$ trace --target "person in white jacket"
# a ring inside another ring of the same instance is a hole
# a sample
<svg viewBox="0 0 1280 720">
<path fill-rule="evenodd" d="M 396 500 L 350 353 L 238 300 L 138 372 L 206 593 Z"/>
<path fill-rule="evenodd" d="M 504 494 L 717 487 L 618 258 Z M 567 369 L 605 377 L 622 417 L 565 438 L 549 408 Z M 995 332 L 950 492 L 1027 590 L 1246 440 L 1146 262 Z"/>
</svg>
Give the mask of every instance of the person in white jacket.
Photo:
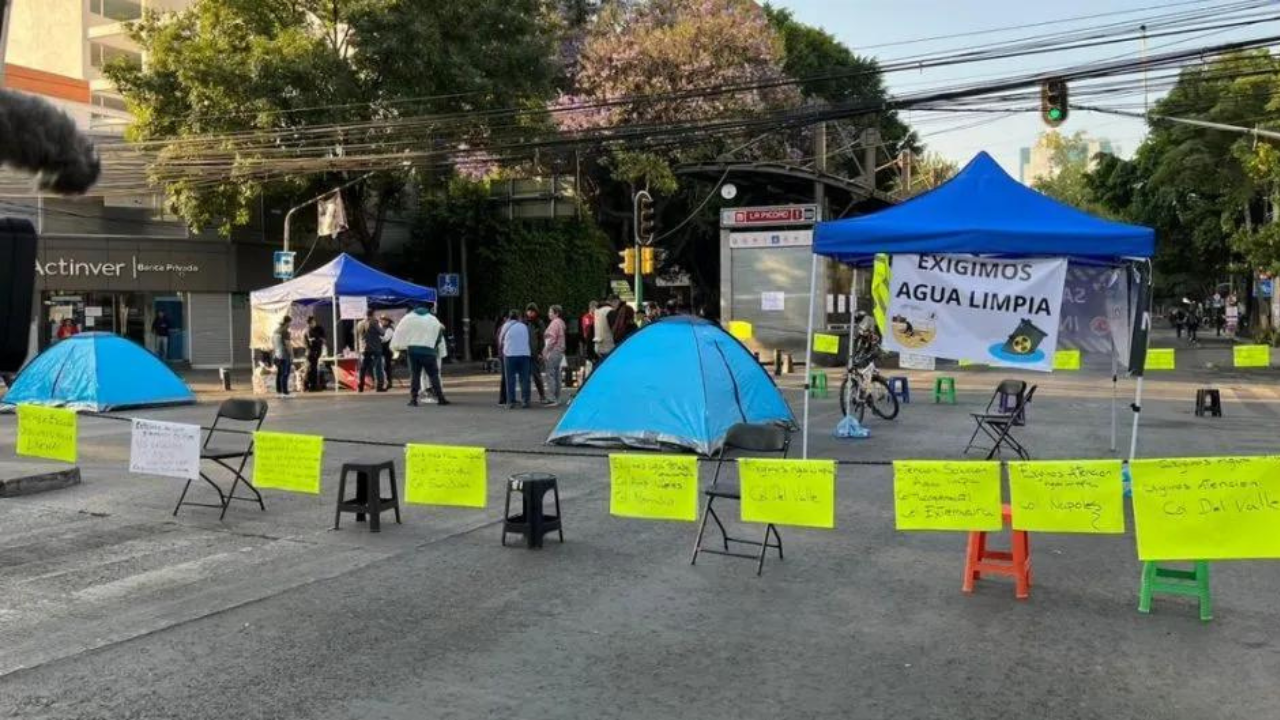
<svg viewBox="0 0 1280 720">
<path fill-rule="evenodd" d="M 433 314 L 431 305 L 423 305 L 408 314 L 397 324 L 391 340 L 392 351 L 407 352 L 411 377 L 409 406 L 417 406 L 421 387 L 421 373 L 426 372 L 432 390 L 440 405 L 449 405 L 441 387 L 439 359 L 445 349 L 444 327 Z"/>
</svg>

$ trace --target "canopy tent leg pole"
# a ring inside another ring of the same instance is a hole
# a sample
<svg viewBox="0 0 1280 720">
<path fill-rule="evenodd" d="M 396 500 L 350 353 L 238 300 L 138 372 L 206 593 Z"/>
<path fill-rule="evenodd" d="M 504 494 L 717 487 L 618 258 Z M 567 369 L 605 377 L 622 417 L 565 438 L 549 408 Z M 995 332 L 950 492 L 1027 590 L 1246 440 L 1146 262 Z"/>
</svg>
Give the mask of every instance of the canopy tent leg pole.
<svg viewBox="0 0 1280 720">
<path fill-rule="evenodd" d="M 1136 382 L 1135 397 L 1133 405 L 1133 419 L 1130 444 L 1128 456 L 1128 460 L 1131 461 L 1135 458 L 1140 419 L 1141 407 L 1141 401 L 1144 377 L 1139 375 Z"/>
<path fill-rule="evenodd" d="M 849 346 L 851 352 L 856 338 L 856 323 L 855 319 L 857 308 L 858 269 L 855 266 L 852 270 L 851 288 L 848 300 L 849 302 L 849 314 L 850 318 L 849 327 Z"/>
<path fill-rule="evenodd" d="M 819 256 L 815 253 L 812 257 L 810 292 L 806 339 L 805 362 L 806 379 L 803 385 L 804 396 L 803 405 L 802 452 L 802 458 L 808 459 L 810 408 L 810 385 L 813 368 L 813 343 L 816 285 L 819 263 Z"/>
<path fill-rule="evenodd" d="M 1111 417 L 1110 450 L 1113 454 L 1117 448 L 1117 413 L 1118 391 L 1118 365 L 1113 341 L 1111 354 L 1112 364 L 1112 384 Z"/>
<path fill-rule="evenodd" d="M 339 391 L 340 383 L 338 379 L 338 355 L 337 350 L 339 331 L 338 306 L 338 296 L 335 294 L 332 298 L 331 311 L 332 309 L 332 326 L 331 351 L 334 386 L 334 391 L 336 395 Z M 317 373 L 319 372 L 319 368 L 317 368 Z"/>
</svg>

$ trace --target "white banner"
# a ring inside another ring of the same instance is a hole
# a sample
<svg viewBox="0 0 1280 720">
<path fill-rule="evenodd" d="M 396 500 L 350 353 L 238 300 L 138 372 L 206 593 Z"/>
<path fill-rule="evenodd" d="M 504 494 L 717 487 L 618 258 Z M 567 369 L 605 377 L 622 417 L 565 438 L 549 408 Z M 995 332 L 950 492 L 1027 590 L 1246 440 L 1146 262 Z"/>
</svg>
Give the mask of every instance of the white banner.
<svg viewBox="0 0 1280 720">
<path fill-rule="evenodd" d="M 365 318 L 368 309 L 367 298 L 363 296 L 339 296 L 339 316 L 341 320 L 360 320 Z"/>
<path fill-rule="evenodd" d="M 952 359 L 965 359 L 1002 366 L 1050 372 L 1056 347 L 1067 263 L 1066 259 L 1001 259 L 956 255 L 895 255 L 892 259 L 889 307 L 890 332 L 885 334 L 886 349 Z"/>
<path fill-rule="evenodd" d="M 198 479 L 200 468 L 200 429 L 199 425 L 153 421 L 134 418 L 132 422 L 132 429 L 129 472 L 187 479 Z"/>
</svg>

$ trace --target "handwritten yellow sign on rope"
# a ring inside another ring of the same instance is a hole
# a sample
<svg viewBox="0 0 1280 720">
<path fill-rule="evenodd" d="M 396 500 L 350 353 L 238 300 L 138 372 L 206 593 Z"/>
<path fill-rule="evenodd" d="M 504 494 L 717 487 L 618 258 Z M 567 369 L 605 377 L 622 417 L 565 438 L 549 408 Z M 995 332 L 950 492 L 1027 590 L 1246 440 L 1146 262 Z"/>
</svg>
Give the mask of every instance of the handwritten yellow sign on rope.
<svg viewBox="0 0 1280 720">
<path fill-rule="evenodd" d="M 1092 533 L 1123 533 L 1125 528 L 1120 459 L 1107 460 L 1012 462 L 1008 464 L 1013 529 L 1039 532 Z"/>
<path fill-rule="evenodd" d="M 741 521 L 822 528 L 834 528 L 835 522 L 834 500 L 836 469 L 835 460 L 804 460 L 744 458 L 738 461 L 741 499 Z"/>
<path fill-rule="evenodd" d="M 69 409 L 24 404 L 17 407 L 17 440 L 16 453 L 19 455 L 57 460 L 75 464 L 77 457 L 77 413 Z"/>
<path fill-rule="evenodd" d="M 321 470 L 324 440 L 322 436 L 279 432 L 257 431 L 254 435 L 254 460 L 253 483 L 258 488 L 270 488 L 309 494 L 319 494 L 321 490 Z"/>
<path fill-rule="evenodd" d="M 1175 349 L 1171 348 L 1152 348 L 1147 351 L 1145 367 L 1148 370 L 1174 370 L 1176 366 L 1176 360 Z"/>
<path fill-rule="evenodd" d="M 750 340 L 753 336 L 753 327 L 751 323 L 744 321 L 733 320 L 735 321 L 730 321 L 728 331 L 734 337 L 740 340 Z"/>
<path fill-rule="evenodd" d="M 1002 529 L 1001 484 L 1000 462 L 992 461 L 894 461 L 895 522 L 897 530 L 928 530 L 993 531 Z"/>
<path fill-rule="evenodd" d="M 1054 353 L 1053 360 L 1053 370 L 1079 370 L 1081 366 L 1081 352 L 1078 350 L 1059 350 Z"/>
<path fill-rule="evenodd" d="M 1134 460 L 1131 464 L 1133 505 L 1139 558 L 1143 560 L 1192 560 L 1280 558 L 1280 456 L 1260 456 Z"/>
<path fill-rule="evenodd" d="M 609 458 L 611 475 L 610 513 L 616 516 L 647 519 L 697 521 L 698 477 L 697 458 L 692 456 L 625 454 L 611 454 Z"/>
<path fill-rule="evenodd" d="M 830 354 L 839 354 L 840 336 L 819 333 L 815 333 L 813 339 L 813 348 L 814 352 Z"/>
<path fill-rule="evenodd" d="M 478 447 L 463 447 L 421 444 L 407 444 L 406 449 L 406 474 L 405 503 L 485 508 L 487 500 L 487 466 L 485 449 Z"/>
<path fill-rule="evenodd" d="M 1235 367 L 1270 367 L 1270 347 L 1266 345 L 1235 345 L 1233 349 L 1233 359 Z"/>
</svg>

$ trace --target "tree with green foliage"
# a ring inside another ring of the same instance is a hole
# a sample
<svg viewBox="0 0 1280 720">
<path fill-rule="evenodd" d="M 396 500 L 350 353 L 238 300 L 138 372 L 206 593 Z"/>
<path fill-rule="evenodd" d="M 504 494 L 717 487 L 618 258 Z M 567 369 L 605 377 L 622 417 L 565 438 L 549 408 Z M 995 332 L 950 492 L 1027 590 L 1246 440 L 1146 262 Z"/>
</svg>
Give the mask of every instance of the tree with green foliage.
<svg viewBox="0 0 1280 720">
<path fill-rule="evenodd" d="M 1277 177 L 1267 159 L 1268 149 L 1258 150 L 1251 139 L 1239 133 L 1215 130 L 1156 120 L 1131 161 L 1104 156 L 1085 182 L 1094 199 L 1123 219 L 1155 228 L 1157 237 L 1156 280 L 1158 292 L 1167 295 L 1206 296 L 1230 272 L 1270 266 L 1277 258 L 1267 253 L 1269 228 L 1263 228 L 1264 205 Z M 1280 62 L 1265 50 L 1236 53 L 1183 70 L 1175 87 L 1152 108 L 1152 115 L 1202 119 L 1250 127 L 1275 113 L 1275 93 L 1280 87 Z"/>
<path fill-rule="evenodd" d="M 309 142 L 308 137 L 334 138 L 328 151 L 334 159 L 434 146 L 430 126 L 423 124 L 418 134 L 382 132 L 385 123 L 412 116 L 489 110 L 546 101 L 555 77 L 555 23 L 548 21 L 542 0 L 199 0 L 186 10 L 160 15 L 150 12 L 130 30 L 148 59 L 144 66 L 115 62 L 105 70 L 122 92 L 135 119 L 126 136 L 133 141 L 164 143 L 163 159 L 199 164 L 209 152 L 187 157 L 183 140 L 224 136 L 231 171 L 169 182 L 165 192 L 173 209 L 193 227 L 215 227 L 225 234 L 248 222 L 262 195 L 286 204 L 309 198 L 359 176 L 361 172 L 285 171 L 268 179 L 238 177 L 234 168 L 247 161 L 263 162 Z M 369 259 L 376 259 L 388 214 L 401 206 L 408 183 L 421 179 L 409 167 L 401 171 L 379 171 L 344 191 L 351 237 Z M 358 123 L 366 124 L 336 135 L 328 127 Z M 268 138 L 244 149 L 243 137 Z M 487 130 L 481 118 L 472 130 L 482 137 Z"/>
</svg>

